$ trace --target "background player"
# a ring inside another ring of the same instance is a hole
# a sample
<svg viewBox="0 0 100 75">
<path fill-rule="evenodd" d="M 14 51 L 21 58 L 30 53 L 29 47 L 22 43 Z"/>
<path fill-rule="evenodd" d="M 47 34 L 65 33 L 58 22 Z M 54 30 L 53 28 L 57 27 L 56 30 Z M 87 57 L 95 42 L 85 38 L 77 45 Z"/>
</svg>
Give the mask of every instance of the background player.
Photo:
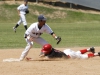
<svg viewBox="0 0 100 75">
<path fill-rule="evenodd" d="M 41 52 L 40 57 L 42 57 L 42 60 L 49 60 L 53 58 L 64 58 L 62 57 L 66 58 L 70 58 L 74 59 L 75 58 L 84 59 L 96 56 L 100 56 L 100 52 L 96 53 L 95 54 L 95 50 L 94 47 L 88 48 L 89 49 L 84 49 L 77 51 L 76 52 L 70 49 L 65 49 L 63 52 L 59 50 L 57 50 L 53 48 L 52 47 L 50 44 L 45 44 L 42 49 Z M 26 56 L 26 60 L 34 60 L 34 59 L 27 57 Z M 89 52 L 91 53 L 86 54 L 84 53 Z"/>
<path fill-rule="evenodd" d="M 39 37 L 45 32 L 53 36 L 57 41 L 61 40 L 61 38 L 57 36 L 56 35 L 52 30 L 46 23 L 46 17 L 45 19 L 44 15 L 39 15 L 38 18 L 38 22 L 31 24 L 29 28 L 27 29 L 25 33 L 25 37 L 27 44 L 26 48 L 25 48 L 20 57 L 20 60 L 23 60 L 26 56 L 31 48 L 32 48 L 33 42 L 34 42 L 41 45 L 42 46 L 46 44 L 48 44 L 48 42 L 46 42 L 43 38 Z"/>
<path fill-rule="evenodd" d="M 14 31 L 16 32 L 17 27 L 23 22 L 23 24 L 26 30 L 27 30 L 27 24 L 25 15 L 27 14 L 26 11 L 28 11 L 28 7 L 27 3 L 28 5 L 28 0 L 24 0 L 24 4 L 21 4 L 21 5 L 17 7 L 18 14 L 20 17 L 20 19 L 17 23 L 13 28 Z"/>
</svg>

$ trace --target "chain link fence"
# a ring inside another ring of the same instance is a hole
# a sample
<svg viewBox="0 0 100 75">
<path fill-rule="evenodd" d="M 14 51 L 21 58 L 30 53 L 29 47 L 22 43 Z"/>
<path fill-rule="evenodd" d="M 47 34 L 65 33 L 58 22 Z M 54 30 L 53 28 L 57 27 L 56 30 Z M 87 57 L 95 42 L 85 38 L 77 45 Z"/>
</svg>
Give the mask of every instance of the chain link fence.
<svg viewBox="0 0 100 75">
<path fill-rule="evenodd" d="M 70 3 L 70 7 L 72 3 L 73 4 L 80 5 L 87 7 L 94 8 L 95 9 L 99 9 L 100 11 L 100 0 L 59 0 L 61 1 Z"/>
<path fill-rule="evenodd" d="M 42 1 L 44 0 L 29 0 L 29 2 L 37 2 Z M 1 1 L 25 1 L 23 0 L 0 0 Z"/>
</svg>

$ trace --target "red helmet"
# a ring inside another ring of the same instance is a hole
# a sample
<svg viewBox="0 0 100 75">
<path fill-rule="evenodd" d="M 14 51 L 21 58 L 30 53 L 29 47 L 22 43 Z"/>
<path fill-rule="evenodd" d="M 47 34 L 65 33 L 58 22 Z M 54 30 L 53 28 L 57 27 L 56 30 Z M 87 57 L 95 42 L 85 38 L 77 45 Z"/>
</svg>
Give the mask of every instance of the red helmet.
<svg viewBox="0 0 100 75">
<path fill-rule="evenodd" d="M 51 52 L 52 48 L 53 47 L 49 44 L 45 44 L 42 49 L 41 52 L 44 52 L 42 53 L 47 54 Z"/>
</svg>

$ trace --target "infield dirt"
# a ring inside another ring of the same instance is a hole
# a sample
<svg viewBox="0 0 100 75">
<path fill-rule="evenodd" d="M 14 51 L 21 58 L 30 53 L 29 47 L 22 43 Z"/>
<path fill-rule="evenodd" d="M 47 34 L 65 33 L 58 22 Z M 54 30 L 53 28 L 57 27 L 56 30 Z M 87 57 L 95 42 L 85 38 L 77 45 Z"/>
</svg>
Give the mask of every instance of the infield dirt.
<svg viewBox="0 0 100 75">
<path fill-rule="evenodd" d="M 5 62 L 1 61 L 4 59 L 11 58 L 19 58 L 20 56 L 20 55 L 24 49 L 0 49 L 0 75 L 100 75 L 100 58 L 99 56 L 87 59 L 83 60 L 85 59 L 70 59 L 62 60 L 62 59 L 51 61 L 26 61 L 26 60 L 18 62 Z M 28 56 L 29 57 L 33 57 L 31 58 L 37 59 L 39 58 L 40 48 L 32 48 L 29 53 Z M 80 47 L 76 48 L 77 47 L 73 48 L 69 48 L 76 51 L 83 48 L 88 48 L 86 47 Z M 100 47 L 96 47 L 96 52 L 100 51 Z M 55 49 L 61 50 L 61 51 L 65 49 L 66 48 L 57 48 Z"/>
</svg>

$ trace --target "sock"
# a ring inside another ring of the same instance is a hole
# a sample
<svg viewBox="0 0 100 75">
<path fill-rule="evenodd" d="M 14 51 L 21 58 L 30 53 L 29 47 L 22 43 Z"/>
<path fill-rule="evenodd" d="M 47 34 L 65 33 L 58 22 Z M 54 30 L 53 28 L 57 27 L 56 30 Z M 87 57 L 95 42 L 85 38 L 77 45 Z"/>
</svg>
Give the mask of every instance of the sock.
<svg viewBox="0 0 100 75">
<path fill-rule="evenodd" d="M 90 51 L 90 48 L 88 48 L 87 51 Z"/>
<path fill-rule="evenodd" d="M 88 58 L 96 56 L 92 53 L 89 53 L 88 56 Z"/>
<path fill-rule="evenodd" d="M 27 25 L 24 26 L 27 31 Z"/>
<path fill-rule="evenodd" d="M 20 25 L 16 24 L 15 28 L 16 28 Z"/>
<path fill-rule="evenodd" d="M 81 54 L 83 54 L 87 52 L 87 49 L 84 49 L 80 50 Z"/>
</svg>

